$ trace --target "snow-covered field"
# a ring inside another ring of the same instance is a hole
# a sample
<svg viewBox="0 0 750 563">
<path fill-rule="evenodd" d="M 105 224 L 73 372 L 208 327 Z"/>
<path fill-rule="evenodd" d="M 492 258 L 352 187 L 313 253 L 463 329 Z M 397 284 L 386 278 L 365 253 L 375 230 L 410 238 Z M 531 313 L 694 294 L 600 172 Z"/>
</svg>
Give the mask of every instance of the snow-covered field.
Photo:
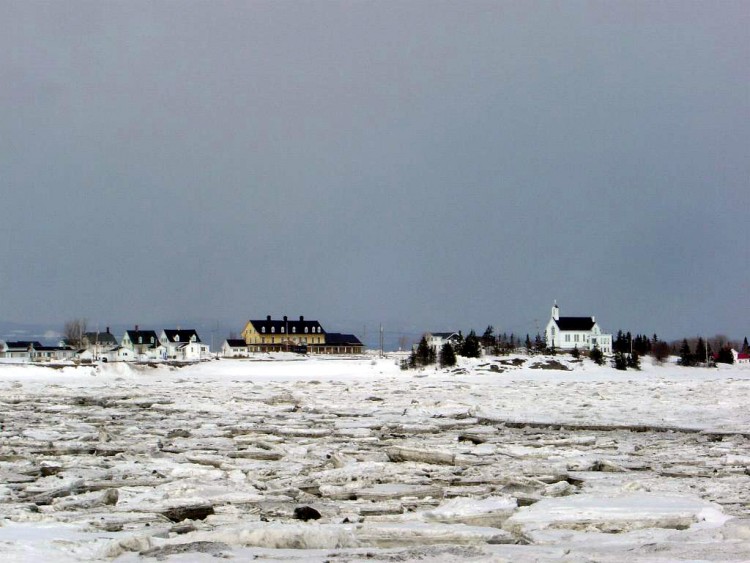
<svg viewBox="0 0 750 563">
<path fill-rule="evenodd" d="M 399 371 L 395 358 L 277 358 L 273 361 L 221 360 L 181 368 L 128 366 L 124 364 L 58 369 L 0 364 L 0 561 L 140 560 L 213 561 L 219 556 L 239 560 L 360 561 L 504 561 L 599 561 L 750 560 L 750 368 L 736 365 L 709 369 L 644 365 L 642 372 L 622 372 L 557 357 L 566 369 L 548 369 L 551 358 L 502 357 L 466 362 L 457 370 Z"/>
</svg>

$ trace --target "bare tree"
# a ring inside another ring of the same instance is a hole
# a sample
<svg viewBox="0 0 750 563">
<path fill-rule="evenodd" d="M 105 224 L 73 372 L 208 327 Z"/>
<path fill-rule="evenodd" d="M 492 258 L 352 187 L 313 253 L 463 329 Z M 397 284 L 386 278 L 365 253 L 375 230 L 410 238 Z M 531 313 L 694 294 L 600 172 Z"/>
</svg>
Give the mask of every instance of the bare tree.
<svg viewBox="0 0 750 563">
<path fill-rule="evenodd" d="M 653 343 L 651 353 L 654 359 L 660 364 L 664 362 L 668 358 L 670 354 L 670 347 L 667 343 L 662 341 L 658 341 Z"/>
<path fill-rule="evenodd" d="M 406 335 L 401 335 L 398 340 L 399 348 L 399 350 L 407 350 L 409 346 L 410 340 L 410 338 Z"/>
<path fill-rule="evenodd" d="M 87 325 L 86 319 L 78 318 L 66 322 L 63 331 L 63 336 L 66 343 L 75 348 L 81 348 L 85 347 L 85 342 L 84 342 Z"/>
</svg>

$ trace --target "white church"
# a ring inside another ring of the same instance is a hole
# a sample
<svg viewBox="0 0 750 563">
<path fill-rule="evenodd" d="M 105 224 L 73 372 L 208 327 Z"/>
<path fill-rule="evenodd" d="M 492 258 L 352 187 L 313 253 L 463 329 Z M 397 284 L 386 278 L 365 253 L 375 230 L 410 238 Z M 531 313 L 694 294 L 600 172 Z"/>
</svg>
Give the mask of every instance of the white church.
<svg viewBox="0 0 750 563">
<path fill-rule="evenodd" d="M 612 354 L 612 335 L 603 333 L 593 316 L 587 317 L 561 317 L 559 307 L 555 301 L 551 311 L 551 317 L 546 327 L 545 333 L 547 346 L 554 347 L 559 350 L 572 350 L 577 346 L 579 350 L 590 350 L 596 345 L 605 354 Z"/>
</svg>

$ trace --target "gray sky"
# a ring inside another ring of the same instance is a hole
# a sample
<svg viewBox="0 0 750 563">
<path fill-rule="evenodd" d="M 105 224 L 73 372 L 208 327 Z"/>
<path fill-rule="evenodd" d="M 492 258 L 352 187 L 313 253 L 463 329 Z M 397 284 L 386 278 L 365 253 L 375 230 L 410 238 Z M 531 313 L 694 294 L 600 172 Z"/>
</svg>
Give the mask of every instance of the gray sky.
<svg viewBox="0 0 750 563">
<path fill-rule="evenodd" d="M 554 298 L 565 315 L 595 315 L 604 329 L 656 332 L 668 338 L 721 332 L 737 338 L 749 334 L 750 263 L 748 205 L 750 166 L 750 2 L 468 2 L 464 1 L 306 2 L 46 2 L 1 0 L 0 5 L 0 320 L 58 324 L 77 316 L 102 324 L 157 323 L 172 319 L 205 319 L 240 328 L 248 318 L 304 314 L 331 330 L 353 330 L 382 321 L 391 330 L 496 329 L 526 333 L 545 323 Z"/>
</svg>

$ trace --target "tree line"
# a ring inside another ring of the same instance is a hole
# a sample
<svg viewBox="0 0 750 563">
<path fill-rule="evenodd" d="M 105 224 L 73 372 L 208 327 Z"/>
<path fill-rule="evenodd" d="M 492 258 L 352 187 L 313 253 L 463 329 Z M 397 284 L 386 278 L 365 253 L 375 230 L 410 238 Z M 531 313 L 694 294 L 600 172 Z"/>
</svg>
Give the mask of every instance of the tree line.
<svg viewBox="0 0 750 563">
<path fill-rule="evenodd" d="M 687 366 L 712 365 L 716 363 L 734 363 L 732 349 L 740 349 L 742 353 L 750 353 L 747 336 L 741 346 L 722 335 L 717 335 L 710 340 L 699 337 L 668 342 L 659 339 L 658 335 L 634 334 L 619 329 L 613 341 L 612 366 L 619 370 L 640 369 L 640 359 L 649 354 L 659 363 L 663 363 L 671 355 L 678 355 L 680 365 Z M 406 360 L 402 361 L 402 369 L 417 368 L 436 364 L 442 367 L 456 366 L 457 356 L 470 357 L 479 357 L 482 352 L 494 355 L 505 355 L 515 352 L 524 352 L 529 355 L 539 354 L 554 355 L 558 353 L 554 345 L 548 346 L 544 337 L 537 333 L 534 339 L 527 333 L 524 340 L 512 333 L 496 334 L 493 326 L 489 325 L 480 338 L 473 329 L 465 338 L 459 330 L 458 336 L 453 343 L 447 342 L 437 351 L 429 345 L 425 334 Z M 588 357 L 598 365 L 603 365 L 605 361 L 604 355 L 596 345 L 588 353 Z M 577 360 L 582 353 L 576 345 L 569 353 Z"/>
</svg>

